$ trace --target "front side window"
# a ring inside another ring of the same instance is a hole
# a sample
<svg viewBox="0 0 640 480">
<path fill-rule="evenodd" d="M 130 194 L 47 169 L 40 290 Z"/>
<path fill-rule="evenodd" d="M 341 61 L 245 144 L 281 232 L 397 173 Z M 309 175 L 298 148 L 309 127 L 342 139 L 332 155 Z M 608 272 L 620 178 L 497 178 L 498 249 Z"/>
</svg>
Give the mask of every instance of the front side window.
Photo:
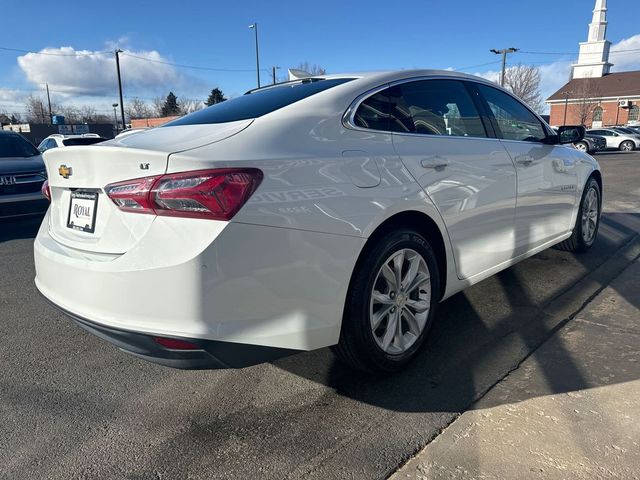
<svg viewBox="0 0 640 480">
<path fill-rule="evenodd" d="M 537 142 L 541 142 L 545 140 L 547 135 L 542 124 L 530 110 L 517 100 L 511 96 L 495 88 L 482 84 L 477 84 L 478 88 L 488 104 L 503 138 L 509 140 Z"/>
</svg>

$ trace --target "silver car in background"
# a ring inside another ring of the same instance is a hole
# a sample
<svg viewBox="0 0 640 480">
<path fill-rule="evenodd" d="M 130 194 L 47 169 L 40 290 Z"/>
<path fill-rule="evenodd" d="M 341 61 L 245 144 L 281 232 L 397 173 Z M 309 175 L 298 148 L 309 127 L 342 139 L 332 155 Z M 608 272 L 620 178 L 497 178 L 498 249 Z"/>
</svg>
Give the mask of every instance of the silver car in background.
<svg viewBox="0 0 640 480">
<path fill-rule="evenodd" d="M 587 131 L 587 135 L 591 136 L 595 135 L 604 137 L 607 142 L 607 149 L 616 149 L 622 151 L 632 151 L 640 148 L 640 137 L 636 135 L 625 133 L 621 131 L 617 131 L 616 128 L 602 128 L 600 129 L 592 129 Z"/>
</svg>

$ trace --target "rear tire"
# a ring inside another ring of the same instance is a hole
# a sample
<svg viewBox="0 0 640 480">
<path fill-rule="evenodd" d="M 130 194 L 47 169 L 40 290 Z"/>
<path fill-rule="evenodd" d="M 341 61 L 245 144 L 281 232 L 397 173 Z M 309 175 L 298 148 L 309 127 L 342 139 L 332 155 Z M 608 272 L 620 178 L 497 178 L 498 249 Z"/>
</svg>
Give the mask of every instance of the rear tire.
<svg viewBox="0 0 640 480">
<path fill-rule="evenodd" d="M 557 249 L 574 252 L 584 252 L 590 249 L 593 245 L 597 237 L 600 222 L 601 206 L 601 192 L 597 181 L 591 176 L 585 186 L 581 200 L 580 206 L 571 237 L 556 245 Z"/>
<path fill-rule="evenodd" d="M 354 272 L 346 301 L 339 343 L 333 349 L 339 359 L 355 369 L 376 374 L 390 373 L 401 369 L 416 355 L 430 331 L 439 299 L 440 281 L 436 255 L 425 237 L 410 229 L 401 228 L 388 233 L 364 252 Z"/>
<path fill-rule="evenodd" d="M 631 141 L 627 141 L 624 141 L 620 144 L 619 149 L 621 151 L 633 151 L 635 148 L 635 144 Z"/>
</svg>

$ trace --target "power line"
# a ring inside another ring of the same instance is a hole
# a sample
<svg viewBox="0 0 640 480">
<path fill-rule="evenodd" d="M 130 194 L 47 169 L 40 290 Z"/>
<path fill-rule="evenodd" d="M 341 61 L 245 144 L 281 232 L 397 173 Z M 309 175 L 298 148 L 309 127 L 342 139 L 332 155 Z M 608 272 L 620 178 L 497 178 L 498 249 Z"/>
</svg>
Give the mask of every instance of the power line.
<svg viewBox="0 0 640 480">
<path fill-rule="evenodd" d="M 485 66 L 497 64 L 501 63 L 501 61 L 491 61 L 493 62 L 488 62 L 480 64 L 462 67 L 456 68 L 453 70 L 465 70 L 469 69 L 482 67 Z"/>
<path fill-rule="evenodd" d="M 7 47 L 0 47 L 0 50 L 7 51 L 17 52 L 21 53 L 39 55 L 57 56 L 66 57 L 78 57 L 108 54 L 113 53 L 108 51 L 86 52 L 64 53 L 42 52 L 35 52 L 27 50 L 13 48 Z"/>
<path fill-rule="evenodd" d="M 182 64 L 164 61 L 141 56 L 123 52 L 122 55 L 150 62 L 168 65 L 183 68 L 188 68 L 193 69 L 210 71 L 227 72 L 254 72 L 256 69 L 228 69 L 222 68 L 201 66 Z"/>
</svg>

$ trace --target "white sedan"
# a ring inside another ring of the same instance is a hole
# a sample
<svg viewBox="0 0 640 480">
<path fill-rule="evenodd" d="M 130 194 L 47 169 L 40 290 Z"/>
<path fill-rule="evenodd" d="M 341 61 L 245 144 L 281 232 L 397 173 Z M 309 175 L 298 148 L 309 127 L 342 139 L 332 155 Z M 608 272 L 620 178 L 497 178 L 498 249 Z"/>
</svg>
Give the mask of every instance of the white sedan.
<svg viewBox="0 0 640 480">
<path fill-rule="evenodd" d="M 438 303 L 459 291 L 553 245 L 576 252 L 588 250 L 597 238 L 603 181 L 596 160 L 568 145 L 585 135 L 581 127 L 561 127 L 559 135 L 517 98 L 486 80 L 462 74 L 427 70 L 315 77 L 262 88 L 176 120 L 164 126 L 97 145 L 47 151 L 44 156 L 48 172 L 51 204 L 35 241 L 36 284 L 41 293 L 83 327 L 128 352 L 151 361 L 179 368 L 243 367 L 297 352 L 332 346 L 340 358 L 357 369 L 387 373 L 403 367 L 421 347 L 433 323 Z"/>
</svg>

